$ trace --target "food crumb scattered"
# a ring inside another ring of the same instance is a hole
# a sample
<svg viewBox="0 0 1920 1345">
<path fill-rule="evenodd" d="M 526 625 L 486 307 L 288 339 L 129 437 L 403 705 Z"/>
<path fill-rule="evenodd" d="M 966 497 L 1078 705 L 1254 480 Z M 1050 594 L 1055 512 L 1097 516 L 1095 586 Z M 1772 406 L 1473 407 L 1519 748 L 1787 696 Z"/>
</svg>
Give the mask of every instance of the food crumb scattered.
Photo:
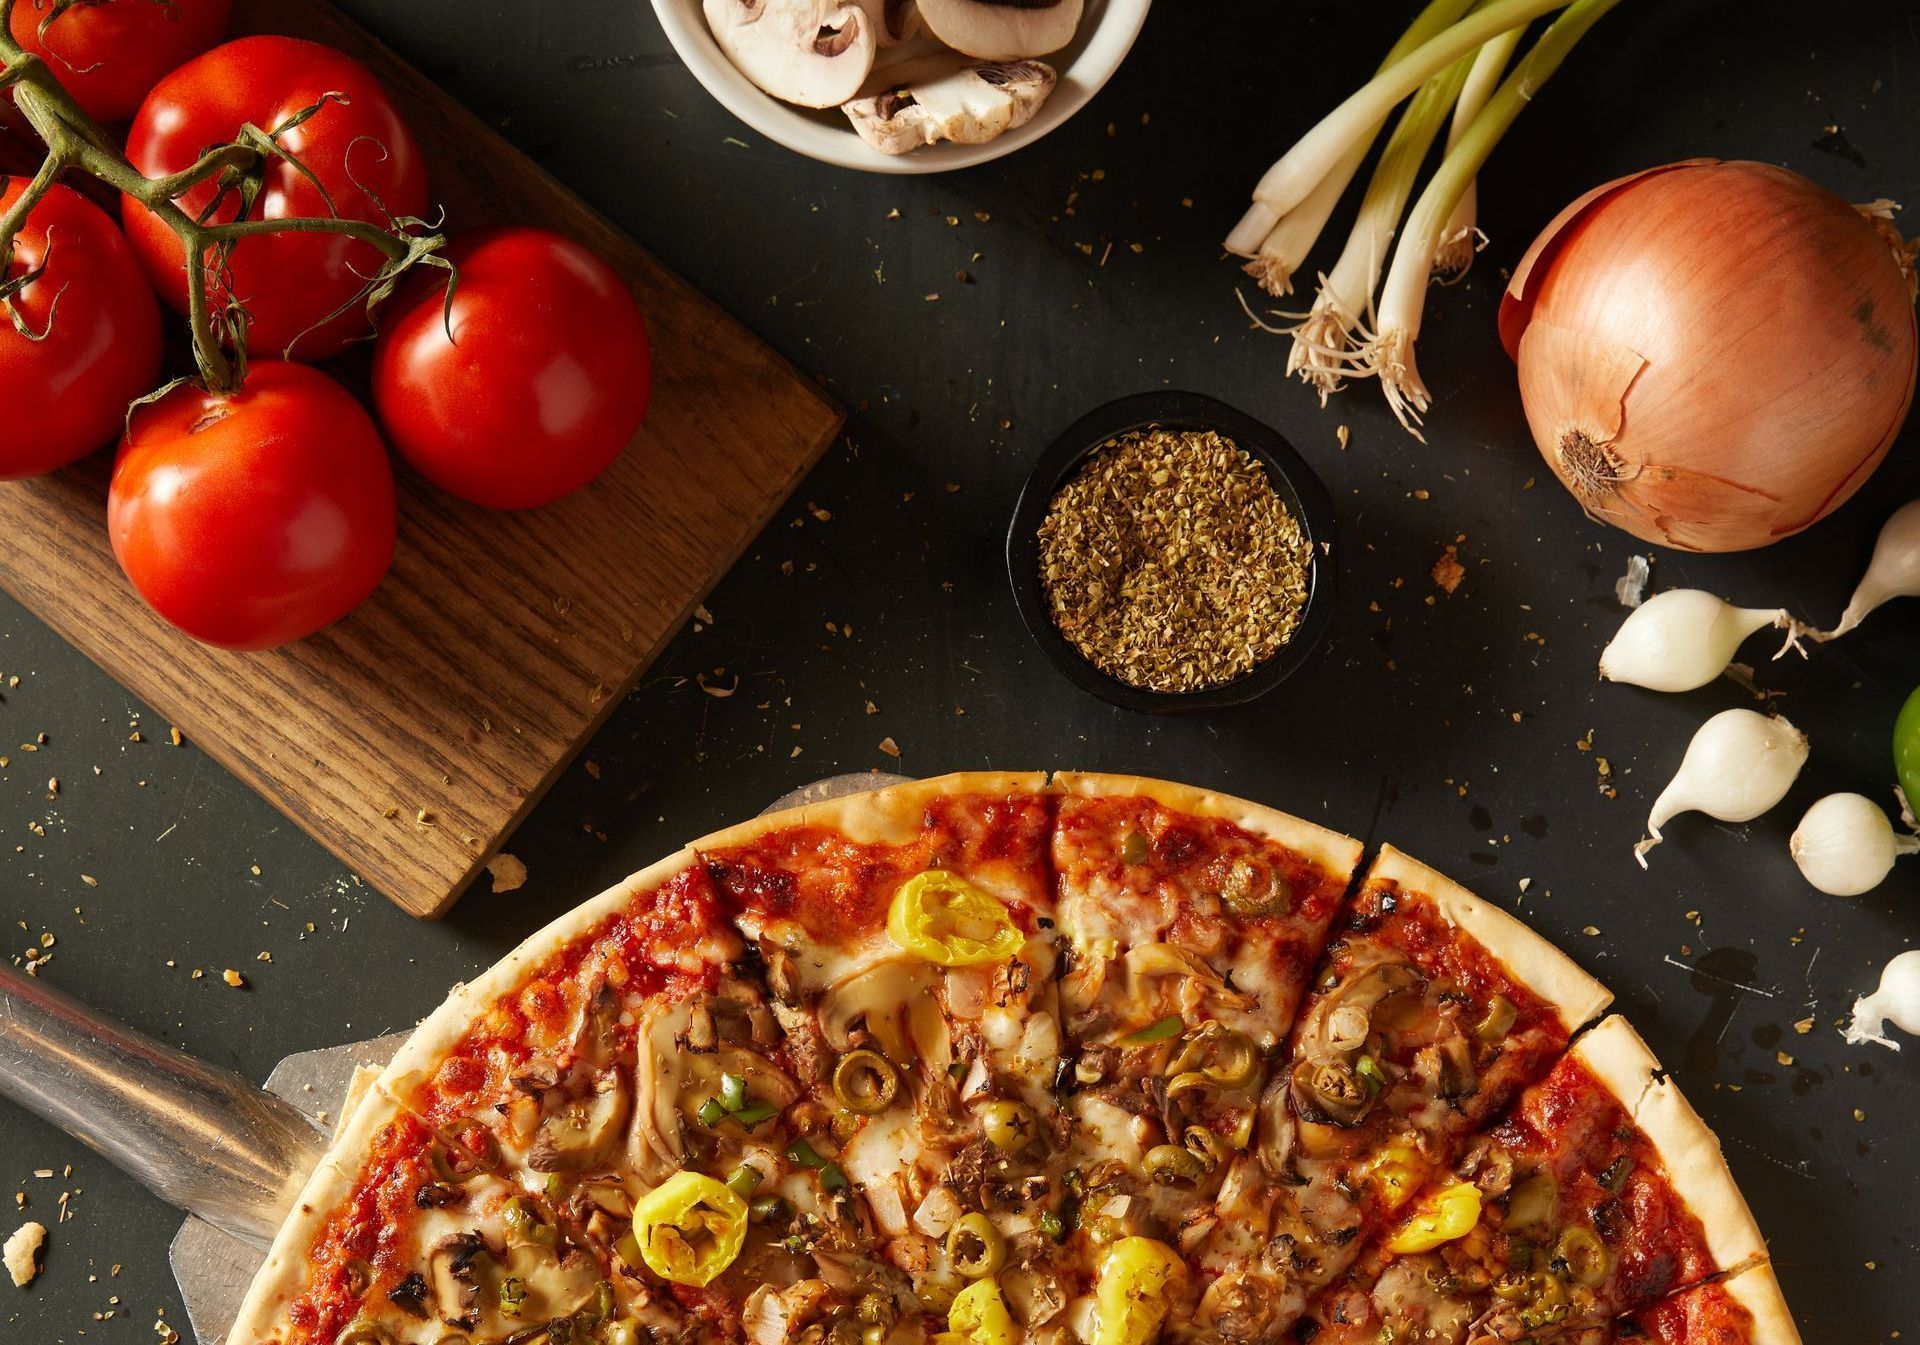
<svg viewBox="0 0 1920 1345">
<path fill-rule="evenodd" d="M 528 877 L 527 865 L 514 854 L 501 852 L 487 861 L 486 867 L 492 879 L 494 893 L 501 893 L 513 891 L 523 887 Z"/>
<path fill-rule="evenodd" d="M 247 984 L 246 978 L 236 970 L 229 968 L 223 971 L 222 978 L 228 986 L 236 988 L 246 988 Z"/>
<path fill-rule="evenodd" d="M 901 750 L 893 736 L 886 736 L 879 742 L 878 749 L 883 753 L 895 758 L 900 758 Z"/>
<path fill-rule="evenodd" d="M 0 1258 L 16 1287 L 24 1288 L 30 1284 L 39 1272 L 39 1257 L 47 1238 L 47 1231 L 39 1222 L 28 1221 L 14 1232 L 0 1249 Z"/>
<path fill-rule="evenodd" d="M 1448 595 L 1453 594 L 1464 577 L 1466 571 L 1458 558 L 1456 545 L 1448 543 L 1430 571 L 1433 583 Z"/>
</svg>

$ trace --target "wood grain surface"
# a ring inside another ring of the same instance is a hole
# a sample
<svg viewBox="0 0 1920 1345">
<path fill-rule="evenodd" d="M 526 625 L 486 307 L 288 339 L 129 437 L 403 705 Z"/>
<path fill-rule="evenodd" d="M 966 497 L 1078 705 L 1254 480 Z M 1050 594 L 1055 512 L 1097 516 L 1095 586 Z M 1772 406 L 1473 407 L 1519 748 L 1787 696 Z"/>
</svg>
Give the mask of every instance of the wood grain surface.
<svg viewBox="0 0 1920 1345">
<path fill-rule="evenodd" d="M 205 647 L 176 632 L 146 609 L 115 565 L 103 527 L 108 453 L 52 477 L 0 486 L 0 585 L 406 910 L 426 918 L 444 913 L 839 431 L 842 412 L 768 347 L 673 275 L 459 105 L 322 0 L 242 0 L 236 32 L 276 31 L 325 41 L 369 63 L 394 96 L 421 143 L 450 229 L 510 220 L 553 228 L 586 243 L 630 279 L 654 342 L 655 382 L 650 414 L 632 446 L 603 478 L 579 494 L 537 511 L 504 514 L 469 507 L 431 488 L 399 464 L 400 538 L 390 577 L 363 608 L 320 635 L 268 654 L 235 654 Z"/>
</svg>

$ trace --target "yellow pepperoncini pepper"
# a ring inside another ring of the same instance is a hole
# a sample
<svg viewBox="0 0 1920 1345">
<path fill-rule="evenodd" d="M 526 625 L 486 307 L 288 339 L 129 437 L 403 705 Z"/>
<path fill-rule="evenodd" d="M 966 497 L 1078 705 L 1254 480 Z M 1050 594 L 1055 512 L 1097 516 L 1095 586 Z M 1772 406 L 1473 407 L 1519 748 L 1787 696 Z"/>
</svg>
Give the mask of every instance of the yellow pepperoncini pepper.
<svg viewBox="0 0 1920 1345">
<path fill-rule="evenodd" d="M 1482 1205 L 1481 1192 L 1470 1183 L 1451 1183 L 1424 1196 L 1385 1245 L 1394 1254 L 1409 1254 L 1425 1252 L 1467 1235 L 1478 1225 Z"/>
<path fill-rule="evenodd" d="M 698 1172 L 680 1171 L 645 1196 L 634 1206 L 633 1231 L 642 1259 L 652 1271 L 671 1282 L 698 1287 L 706 1286 L 732 1263 L 743 1247 L 750 1215 L 746 1201 L 722 1182 Z"/>
<path fill-rule="evenodd" d="M 1003 1298 L 996 1278 L 989 1277 L 974 1281 L 955 1297 L 949 1309 L 947 1335 L 957 1336 L 964 1345 L 1012 1345 L 1019 1333 Z"/>
<path fill-rule="evenodd" d="M 1167 1313 L 1176 1280 L 1185 1275 L 1185 1265 L 1177 1253 L 1163 1242 L 1131 1235 L 1114 1242 L 1101 1261 L 1095 1289 L 1094 1319 L 1091 1345 L 1146 1345 L 1155 1337 Z"/>
<path fill-rule="evenodd" d="M 1387 1209 L 1396 1209 L 1412 1196 L 1424 1180 L 1425 1167 L 1411 1147 L 1400 1144 L 1389 1144 L 1366 1168 L 1366 1174 L 1376 1187 Z"/>
<path fill-rule="evenodd" d="M 926 960 L 944 966 L 968 966 L 1004 961 L 1018 952 L 1026 940 L 1002 902 L 958 876 L 942 870 L 929 870 L 906 880 L 895 893 L 890 904 L 887 927 L 892 940 L 902 948 Z"/>
</svg>

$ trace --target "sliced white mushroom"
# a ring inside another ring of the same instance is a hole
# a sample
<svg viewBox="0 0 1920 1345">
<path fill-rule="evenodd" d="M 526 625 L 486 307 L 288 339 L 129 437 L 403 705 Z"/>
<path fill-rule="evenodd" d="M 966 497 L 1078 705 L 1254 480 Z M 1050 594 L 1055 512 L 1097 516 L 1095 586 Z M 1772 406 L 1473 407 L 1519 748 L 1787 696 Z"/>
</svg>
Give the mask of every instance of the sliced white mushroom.
<svg viewBox="0 0 1920 1345">
<path fill-rule="evenodd" d="M 917 0 L 918 11 L 927 28 L 939 39 L 957 51 L 985 60 L 1010 61 L 1046 55 L 1069 44 L 1078 28 L 1083 10 L 1083 0 Z"/>
<path fill-rule="evenodd" d="M 902 154 L 923 146 L 945 141 L 979 145 L 1031 120 L 1058 82 L 1054 70 L 1040 62 L 984 63 L 949 54 L 887 71 L 886 87 L 846 103 L 843 109 L 864 141 L 886 154 Z"/>
<path fill-rule="evenodd" d="M 871 72 L 878 43 L 876 27 L 860 0 L 703 0 L 704 13 L 718 45 L 737 68 L 763 90 L 783 100 L 809 107 L 833 107 L 855 96 Z"/>
</svg>

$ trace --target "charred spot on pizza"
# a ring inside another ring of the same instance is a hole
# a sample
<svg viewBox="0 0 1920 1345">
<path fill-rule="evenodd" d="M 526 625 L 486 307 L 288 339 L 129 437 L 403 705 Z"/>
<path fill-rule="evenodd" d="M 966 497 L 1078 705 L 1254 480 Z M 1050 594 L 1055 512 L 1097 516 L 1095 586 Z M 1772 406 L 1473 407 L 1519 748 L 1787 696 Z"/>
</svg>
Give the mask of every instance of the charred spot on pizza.
<svg viewBox="0 0 1920 1345">
<path fill-rule="evenodd" d="M 424 1320 L 429 1316 L 427 1307 L 428 1287 L 423 1276 L 417 1271 L 408 1274 L 387 1296 L 392 1303 L 402 1311 L 415 1318 Z"/>
<path fill-rule="evenodd" d="M 413 1199 L 416 1206 L 423 1209 L 444 1208 L 464 1202 L 466 1194 L 456 1185 L 435 1181 L 423 1183 L 416 1191 Z"/>
</svg>

